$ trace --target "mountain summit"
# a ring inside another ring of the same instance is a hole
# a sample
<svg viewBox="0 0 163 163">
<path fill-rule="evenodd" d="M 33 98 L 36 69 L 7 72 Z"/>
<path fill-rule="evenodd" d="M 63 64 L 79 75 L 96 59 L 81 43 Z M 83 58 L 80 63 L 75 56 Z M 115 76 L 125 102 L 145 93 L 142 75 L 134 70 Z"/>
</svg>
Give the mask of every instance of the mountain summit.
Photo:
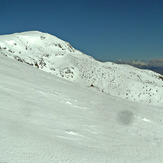
<svg viewBox="0 0 163 163">
<path fill-rule="evenodd" d="M 148 70 L 143 70 L 126 65 L 120 65 L 109 62 L 104 63 L 97 61 L 91 57 L 79 51 L 72 47 L 69 43 L 49 34 L 36 31 L 31 31 L 29 32 L 17 33 L 9 35 L 0 36 L 0 54 L 30 65 L 42 70 L 63 78 L 67 80 L 75 82 L 92 88 L 111 95 L 134 101 L 146 103 L 150 103 L 154 105 L 163 105 L 163 77 L 158 74 Z"/>
</svg>

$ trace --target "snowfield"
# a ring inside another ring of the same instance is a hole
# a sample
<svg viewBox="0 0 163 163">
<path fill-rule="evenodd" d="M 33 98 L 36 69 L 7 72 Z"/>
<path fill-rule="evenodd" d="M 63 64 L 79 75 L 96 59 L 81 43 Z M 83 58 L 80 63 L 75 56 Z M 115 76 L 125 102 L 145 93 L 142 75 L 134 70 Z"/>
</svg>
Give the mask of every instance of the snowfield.
<svg viewBox="0 0 163 163">
<path fill-rule="evenodd" d="M 107 93 L 116 97 L 120 97 L 127 100 L 139 102 L 147 104 L 152 104 L 156 105 L 163 106 L 163 76 L 148 70 L 143 70 L 135 68 L 131 66 L 115 64 L 111 62 L 103 63 L 97 61 L 91 57 L 73 48 L 69 43 L 49 34 L 36 31 L 29 31 L 31 32 L 17 33 L 10 35 L 6 35 L 0 36 L 0 55 L 7 56 L 20 62 L 25 63 L 42 70 L 48 72 L 57 76 L 76 83 L 81 84 L 87 87 L 91 86 L 102 92 Z"/>
<path fill-rule="evenodd" d="M 163 76 L 154 72 L 135 68 L 131 66 L 114 64 L 110 62 L 104 63 L 99 62 L 87 55 L 73 48 L 69 43 L 59 39 L 57 37 L 44 33 L 33 31 L 32 32 L 16 33 L 16 34 L 0 36 L 0 163 L 139 163 L 161 163 L 163 159 Z"/>
<path fill-rule="evenodd" d="M 163 108 L 162 106 L 129 101 L 119 97 L 112 96 L 98 90 L 94 87 L 87 87 L 77 82 L 72 82 L 40 70 L 33 67 L 4 56 L 0 56 L 0 162 L 3 163 L 82 163 L 137 163 L 161 163 L 163 159 Z"/>
</svg>

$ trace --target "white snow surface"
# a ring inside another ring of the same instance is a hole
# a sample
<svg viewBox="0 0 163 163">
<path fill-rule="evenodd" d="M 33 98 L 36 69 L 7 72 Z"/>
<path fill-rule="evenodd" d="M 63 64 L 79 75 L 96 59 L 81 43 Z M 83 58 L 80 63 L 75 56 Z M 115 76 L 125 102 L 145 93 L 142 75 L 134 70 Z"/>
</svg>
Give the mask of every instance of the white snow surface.
<svg viewBox="0 0 163 163">
<path fill-rule="evenodd" d="M 0 55 L 0 163 L 139 163 L 161 163 L 163 159 L 163 107 L 159 106 L 149 105 L 130 101 L 101 92 L 91 87 L 86 87 L 83 85 L 60 78 L 25 64 Z"/>
<path fill-rule="evenodd" d="M 139 102 L 149 104 L 163 106 L 163 76 L 148 70 L 143 70 L 132 67 L 133 66 L 115 64 L 111 62 L 104 63 L 97 61 L 91 57 L 73 48 L 69 43 L 49 34 L 36 31 L 29 31 L 31 32 L 17 33 L 10 35 L 6 35 L 0 36 L 0 54 L 18 60 L 18 61 L 26 63 L 42 70 L 76 83 L 78 83 L 89 87 L 91 86 L 100 91 L 107 93 L 116 97 L 120 97 L 127 100 Z"/>
</svg>

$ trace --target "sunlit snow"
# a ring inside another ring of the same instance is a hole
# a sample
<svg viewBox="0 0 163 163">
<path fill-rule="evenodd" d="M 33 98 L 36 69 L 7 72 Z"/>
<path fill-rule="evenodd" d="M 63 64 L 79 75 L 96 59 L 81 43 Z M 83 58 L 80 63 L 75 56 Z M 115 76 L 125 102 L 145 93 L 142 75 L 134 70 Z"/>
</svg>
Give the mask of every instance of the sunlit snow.
<svg viewBox="0 0 163 163">
<path fill-rule="evenodd" d="M 18 33 L 0 36 L 0 55 L 6 56 L 39 69 L 47 72 L 54 75 L 73 82 L 77 83 L 86 87 L 91 87 L 101 92 L 109 94 L 116 97 L 120 97 L 127 100 L 142 103 L 163 106 L 163 77 L 159 74 L 155 73 L 151 71 L 138 69 L 131 66 L 125 65 L 120 65 L 110 62 L 103 63 L 98 61 L 87 55 L 73 48 L 69 43 L 49 34 L 36 31 L 32 31 L 28 32 Z"/>
<path fill-rule="evenodd" d="M 163 107 L 144 104 L 128 101 L 119 97 L 111 96 L 98 90 L 75 83 L 66 80 L 36 69 L 31 66 L 16 61 L 0 55 L 0 144 L 0 162 L 5 163 L 84 163 L 135 163 L 142 162 L 161 163 L 163 159 Z"/>
</svg>

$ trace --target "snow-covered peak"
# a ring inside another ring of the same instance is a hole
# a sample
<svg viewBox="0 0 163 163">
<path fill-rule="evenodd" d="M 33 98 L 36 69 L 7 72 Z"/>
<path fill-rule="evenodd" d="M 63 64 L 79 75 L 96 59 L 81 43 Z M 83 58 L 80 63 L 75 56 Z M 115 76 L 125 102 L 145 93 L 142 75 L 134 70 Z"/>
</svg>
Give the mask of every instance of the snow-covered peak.
<svg viewBox="0 0 163 163">
<path fill-rule="evenodd" d="M 17 44 L 21 46 L 25 45 L 28 46 L 35 46 L 37 47 L 44 46 L 42 47 L 47 46 L 47 48 L 55 46 L 59 48 L 61 48 L 61 50 L 69 52 L 74 52 L 75 50 L 69 43 L 62 40 L 58 38 L 47 33 L 43 33 L 38 31 L 31 31 L 29 32 L 17 33 L 10 35 L 0 36 L 0 41 L 4 41 L 4 43 L 6 43 L 12 46 L 13 45 Z"/>
<path fill-rule="evenodd" d="M 163 159 L 163 123 L 162 119 L 163 115 L 163 111 L 162 106 L 151 106 L 129 101 L 111 96 L 95 90 L 93 92 L 90 88 L 86 88 L 77 83 L 70 82 L 39 70 L 6 57 L 0 55 L 0 162 L 7 163 L 139 163 L 161 163 Z"/>
<path fill-rule="evenodd" d="M 49 34 L 36 31 L 31 31 L 29 32 L 17 33 L 9 35 L 0 36 L 0 54 L 15 59 L 19 61 L 30 65 L 65 79 L 71 81 L 87 86 L 105 93 L 108 93 L 116 97 L 121 97 L 129 100 L 148 103 L 156 105 L 163 105 L 163 77 L 160 75 L 151 71 L 143 70 L 138 69 L 131 66 L 124 65 L 120 65 L 109 62 L 103 63 L 97 61 L 91 57 L 73 48 L 69 43 Z"/>
</svg>

